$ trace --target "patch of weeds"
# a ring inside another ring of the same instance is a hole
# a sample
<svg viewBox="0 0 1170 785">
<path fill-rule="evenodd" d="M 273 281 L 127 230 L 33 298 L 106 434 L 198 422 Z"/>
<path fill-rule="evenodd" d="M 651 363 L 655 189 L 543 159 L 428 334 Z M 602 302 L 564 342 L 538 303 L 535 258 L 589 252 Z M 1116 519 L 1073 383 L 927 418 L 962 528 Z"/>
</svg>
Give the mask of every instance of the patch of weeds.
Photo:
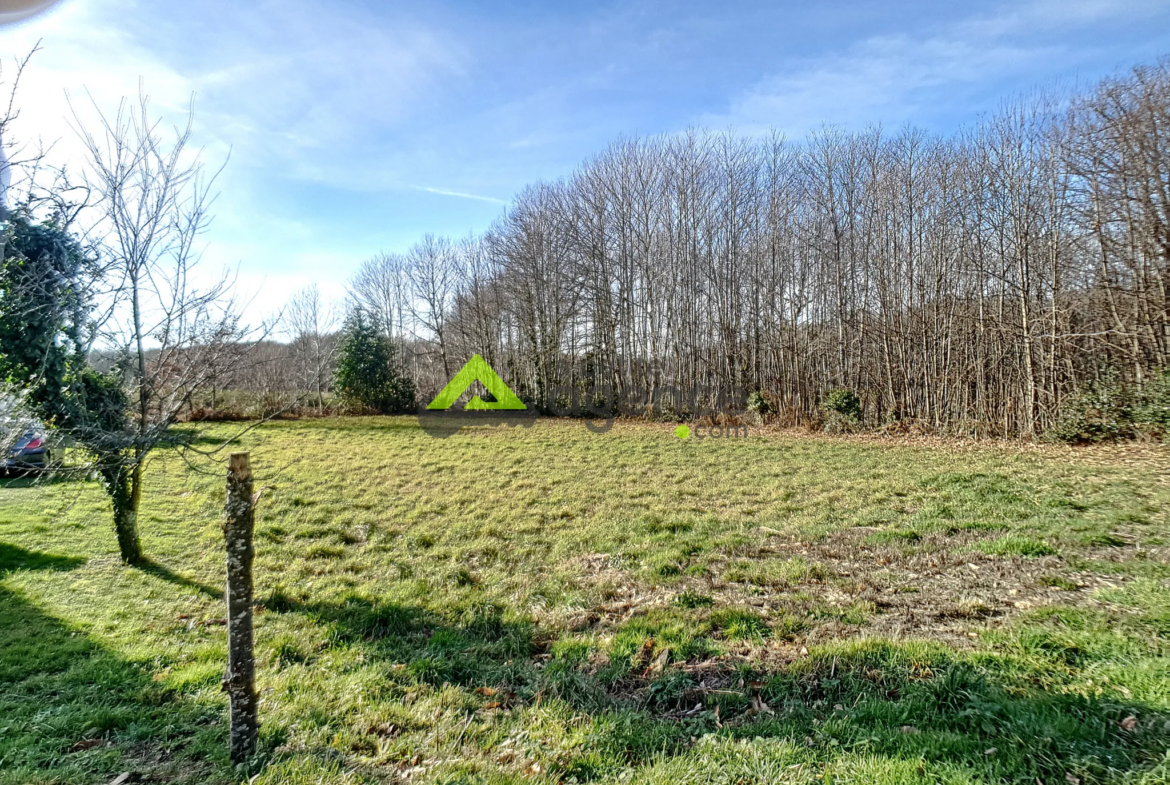
<svg viewBox="0 0 1170 785">
<path fill-rule="evenodd" d="M 275 638 L 271 643 L 273 663 L 279 669 L 289 666 L 309 663 L 313 658 L 313 653 L 307 650 L 302 641 L 292 634 L 285 633 Z"/>
<path fill-rule="evenodd" d="M 999 506 L 1016 504 L 1023 500 L 1017 485 L 1012 478 L 1002 473 L 982 472 L 947 472 L 925 479 L 921 483 L 923 487 L 942 489 L 953 492 L 960 498 L 968 498 L 979 504 L 988 504 Z"/>
<path fill-rule="evenodd" d="M 592 647 L 589 641 L 572 638 L 561 638 L 554 642 L 549 653 L 553 661 L 562 661 L 575 666 L 583 665 L 588 659 Z"/>
<path fill-rule="evenodd" d="M 684 518 L 666 517 L 659 515 L 650 515 L 643 520 L 643 526 L 645 531 L 652 534 L 666 533 L 673 534 L 688 532 L 693 529 L 694 525 L 693 521 Z"/>
<path fill-rule="evenodd" d="M 1058 551 L 1046 542 L 1026 535 L 1011 534 L 993 540 L 981 542 L 978 547 L 984 553 L 997 556 L 1009 556 L 1038 557 L 1056 555 Z"/>
<path fill-rule="evenodd" d="M 1087 534 L 1080 539 L 1081 544 L 1092 547 L 1123 547 L 1129 544 L 1125 539 L 1111 533 L 1099 533 Z"/>
<path fill-rule="evenodd" d="M 857 601 L 846 604 L 830 604 L 810 599 L 808 601 L 808 613 L 812 618 L 821 619 L 833 619 L 845 624 L 857 626 L 865 624 L 868 620 L 869 616 L 877 612 L 876 604 L 870 601 Z"/>
<path fill-rule="evenodd" d="M 1170 636 L 1170 589 L 1157 580 L 1145 578 L 1134 581 L 1121 588 L 1102 591 L 1099 597 L 1104 600 L 1139 610 L 1141 623 L 1146 627 L 1164 636 Z"/>
<path fill-rule="evenodd" d="M 286 528 L 278 525 L 261 527 L 258 533 L 259 536 L 270 542 L 277 543 L 283 542 L 288 532 Z"/>
<path fill-rule="evenodd" d="M 922 539 L 922 535 L 918 531 L 911 529 L 884 529 L 867 535 L 865 541 L 869 544 L 890 544 L 913 543 L 918 542 Z"/>
<path fill-rule="evenodd" d="M 349 531 L 343 531 L 337 536 L 340 542 L 345 545 L 352 545 L 364 543 L 366 541 L 364 537 L 357 533 Z"/>
<path fill-rule="evenodd" d="M 1091 509 L 1091 505 L 1065 496 L 1049 498 L 1044 504 L 1048 507 L 1058 509 L 1068 509 L 1077 512 L 1086 512 Z"/>
<path fill-rule="evenodd" d="M 477 602 L 464 609 L 456 618 L 458 622 L 468 634 L 485 641 L 499 641 L 510 635 L 516 635 L 526 639 L 531 637 L 531 631 L 527 623 L 506 623 L 504 608 L 492 602 Z"/>
<path fill-rule="evenodd" d="M 334 530 L 328 526 L 315 525 L 313 526 L 307 526 L 299 528 L 294 534 L 295 539 L 319 539 L 333 535 Z"/>
<path fill-rule="evenodd" d="M 595 677 L 580 670 L 571 662 L 561 659 L 554 659 L 541 671 L 536 683 L 536 694 L 544 698 L 550 698 L 563 701 L 578 711 L 594 712 L 603 710 L 610 706 L 611 702 L 609 695 Z"/>
<path fill-rule="evenodd" d="M 685 563 L 682 564 L 676 559 L 668 557 L 656 557 L 649 562 L 648 569 L 652 575 L 661 578 L 669 578 L 681 575 L 684 567 Z"/>
<path fill-rule="evenodd" d="M 809 624 L 807 620 L 793 615 L 786 614 L 778 619 L 773 619 L 771 625 L 772 636 L 784 640 L 792 640 L 809 628 Z"/>
<path fill-rule="evenodd" d="M 637 616 L 627 621 L 614 636 L 610 648 L 610 663 L 604 671 L 605 680 L 613 681 L 623 678 L 634 669 L 647 667 L 666 650 L 670 650 L 669 661 L 685 661 L 710 655 L 713 647 L 704 635 L 711 625 L 697 624 L 693 616 L 678 609 L 655 609 L 642 616 Z"/>
<path fill-rule="evenodd" d="M 740 560 L 724 573 L 724 579 L 731 583 L 747 583 L 764 587 L 784 587 L 804 583 L 824 580 L 827 575 L 826 570 L 820 564 L 810 562 L 800 556 L 784 561 L 751 562 Z"/>
<path fill-rule="evenodd" d="M 683 608 L 692 609 L 712 606 L 714 602 L 713 598 L 708 595 L 695 592 L 690 589 L 686 589 L 681 593 L 675 596 L 673 600 L 674 604 Z"/>
<path fill-rule="evenodd" d="M 286 613 L 300 608 L 303 603 L 303 597 L 298 597 L 289 592 L 283 585 L 279 584 L 270 590 L 260 603 L 268 610 L 277 613 Z"/>
<path fill-rule="evenodd" d="M 953 618 L 972 620 L 987 618 L 996 614 L 995 609 L 982 600 L 969 598 L 957 602 L 944 612 L 944 615 Z"/>
<path fill-rule="evenodd" d="M 670 670 L 650 683 L 648 690 L 647 703 L 657 708 L 666 709 L 677 707 L 686 694 L 697 686 L 696 680 L 691 674 L 681 670 Z"/>
<path fill-rule="evenodd" d="M 771 631 L 765 619 L 756 612 L 746 609 L 721 609 L 711 613 L 709 619 L 714 628 L 727 640 L 754 640 L 759 641 L 768 637 Z"/>
<path fill-rule="evenodd" d="M 474 586 L 478 584 L 480 578 L 465 567 L 460 567 L 453 572 L 451 576 L 451 580 L 455 586 L 463 588 Z"/>
<path fill-rule="evenodd" d="M 401 605 L 379 602 L 360 595 L 347 595 L 338 605 L 315 608 L 315 616 L 333 625 L 335 638 L 346 640 L 370 640 L 407 638 L 419 635 L 427 628 L 428 621 L 434 623 L 419 609 Z"/>
<path fill-rule="evenodd" d="M 946 528 L 947 535 L 954 535 L 966 531 L 986 532 L 991 531 L 1003 531 L 1009 527 L 1002 522 L 983 520 L 965 522 L 960 525 L 951 525 Z"/>
<path fill-rule="evenodd" d="M 1045 574 L 1038 579 L 1041 585 L 1068 591 L 1075 591 L 1081 589 L 1078 583 L 1058 574 Z"/>
</svg>

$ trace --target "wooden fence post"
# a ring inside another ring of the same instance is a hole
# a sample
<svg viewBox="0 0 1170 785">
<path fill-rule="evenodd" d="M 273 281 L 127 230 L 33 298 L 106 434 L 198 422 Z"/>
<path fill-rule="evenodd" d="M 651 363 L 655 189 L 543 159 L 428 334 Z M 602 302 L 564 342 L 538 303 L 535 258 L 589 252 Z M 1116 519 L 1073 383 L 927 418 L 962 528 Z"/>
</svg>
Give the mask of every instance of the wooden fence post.
<svg viewBox="0 0 1170 785">
<path fill-rule="evenodd" d="M 227 566 L 226 600 L 228 613 L 228 663 L 223 685 L 230 702 L 230 757 L 233 764 L 242 763 L 255 752 L 258 732 L 257 699 L 254 680 L 255 668 L 253 649 L 253 583 L 252 579 L 254 512 L 256 499 L 253 495 L 253 481 L 248 452 L 230 454 L 227 481 L 226 521 L 224 526 Z"/>
</svg>

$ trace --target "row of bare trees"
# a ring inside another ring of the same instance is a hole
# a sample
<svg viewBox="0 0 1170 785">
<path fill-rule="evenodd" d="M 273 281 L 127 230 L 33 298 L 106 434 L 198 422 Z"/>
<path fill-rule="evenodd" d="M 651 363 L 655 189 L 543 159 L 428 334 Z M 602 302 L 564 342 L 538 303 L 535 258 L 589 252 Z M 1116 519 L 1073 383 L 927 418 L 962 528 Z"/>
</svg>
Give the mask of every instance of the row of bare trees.
<svg viewBox="0 0 1170 785">
<path fill-rule="evenodd" d="M 1034 95 L 1014 101 L 976 127 L 943 139 L 915 129 L 849 132 L 827 127 L 801 143 L 701 131 L 616 142 L 565 179 L 527 187 L 485 235 L 456 241 L 428 235 L 405 255 L 383 254 L 365 263 L 351 284 L 353 302 L 376 314 L 391 336 L 401 341 L 423 395 L 439 388 L 472 352 L 480 352 L 523 396 L 555 407 L 566 390 L 601 386 L 631 411 L 654 405 L 687 409 L 717 399 L 741 402 L 758 389 L 797 417 L 812 412 L 829 389 L 848 386 L 861 394 L 868 421 L 911 417 L 944 427 L 1030 434 L 1050 425 L 1067 396 L 1103 373 L 1120 373 L 1138 384 L 1167 362 L 1170 346 L 1170 63 L 1164 61 L 1103 82 L 1071 99 Z"/>
</svg>

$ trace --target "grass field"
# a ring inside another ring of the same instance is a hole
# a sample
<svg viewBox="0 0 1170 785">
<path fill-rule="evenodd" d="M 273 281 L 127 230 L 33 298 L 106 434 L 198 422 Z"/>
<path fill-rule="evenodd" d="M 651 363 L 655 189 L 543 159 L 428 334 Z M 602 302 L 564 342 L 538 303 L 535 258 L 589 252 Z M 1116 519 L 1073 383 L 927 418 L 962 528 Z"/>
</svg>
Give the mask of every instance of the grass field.
<svg viewBox="0 0 1170 785">
<path fill-rule="evenodd" d="M 431 439 L 409 419 L 374 418 L 271 423 L 243 437 L 263 490 L 257 527 L 257 618 L 262 754 L 246 771 L 227 766 L 222 544 L 223 468 L 163 454 L 151 464 L 141 524 L 148 566 L 120 565 L 106 502 L 97 484 L 7 481 L 0 490 L 0 783 L 102 783 L 127 770 L 150 782 L 365 782 L 880 783 L 1028 783 L 1034 785 L 1170 783 L 1170 453 L 1159 447 L 1096 448 L 903 444 L 773 434 L 734 439 L 677 439 L 672 426 L 622 425 L 600 436 L 569 420 Z"/>
</svg>

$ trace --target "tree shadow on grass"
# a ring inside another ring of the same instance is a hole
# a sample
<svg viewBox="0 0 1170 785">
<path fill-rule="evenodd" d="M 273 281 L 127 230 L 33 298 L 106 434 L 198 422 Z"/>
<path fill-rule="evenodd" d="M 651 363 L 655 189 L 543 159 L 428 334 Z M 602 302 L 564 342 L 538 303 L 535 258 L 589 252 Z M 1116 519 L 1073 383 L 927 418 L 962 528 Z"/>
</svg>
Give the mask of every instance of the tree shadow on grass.
<svg viewBox="0 0 1170 785">
<path fill-rule="evenodd" d="M 268 613 L 302 615 L 327 631 L 331 647 L 360 649 L 365 662 L 403 665 L 391 678 L 432 686 L 459 685 L 481 717 L 563 700 L 589 729 L 584 742 L 543 762 L 556 777 L 584 781 L 615 775 L 625 766 L 644 766 L 663 773 L 650 781 L 763 782 L 761 755 L 774 770 L 795 766 L 868 766 L 911 773 L 897 781 L 1071 782 L 1069 775 L 1085 784 L 1132 781 L 1159 765 L 1170 738 L 1159 708 L 1114 691 L 1087 695 L 1059 689 L 1059 673 L 1089 672 L 1114 658 L 1057 638 L 1028 638 L 1030 662 L 973 656 L 932 644 L 867 640 L 825 646 L 785 667 L 751 670 L 752 661 L 719 664 L 725 679 L 715 692 L 695 663 L 670 663 L 658 671 L 613 648 L 619 667 L 598 665 L 530 622 L 510 619 L 499 605 L 466 599 L 441 611 L 353 594 L 336 602 L 314 602 L 276 590 L 260 599 Z M 0 581 L 0 716 L 6 729 L 0 736 L 0 783 L 107 781 L 120 771 L 139 770 L 164 780 L 213 781 L 226 772 L 222 711 L 186 703 L 163 682 L 39 609 L 22 594 Z M 0 550 L 1 578 L 22 570 L 73 570 L 81 560 L 4 545 Z M 648 618 L 635 618 L 613 632 L 635 653 L 667 638 Z M 363 738 L 383 731 L 349 726 L 353 718 L 337 715 L 338 739 Z M 290 639 L 287 651 L 277 651 L 276 668 L 314 658 Z M 472 728 L 459 738 L 492 754 L 493 731 Z M 740 739 L 758 747 L 751 761 L 735 750 Z M 332 751 L 361 757 L 361 750 L 342 747 Z"/>
<path fill-rule="evenodd" d="M 85 560 L 32 551 L 0 542 L 0 727 L 0 784 L 108 781 L 122 771 L 135 771 L 170 781 L 211 782 L 216 748 L 225 748 L 225 731 L 214 724 L 219 712 L 188 704 L 138 666 L 115 655 L 79 631 L 38 609 L 23 593 L 6 585 L 2 579 L 20 571 L 66 571 L 78 567 Z"/>
<path fill-rule="evenodd" d="M 72 466 L 66 466 L 49 469 L 22 469 L 0 470 L 0 489 L 10 489 L 14 490 L 83 482 L 88 478 L 90 472 L 88 468 Z"/>
<path fill-rule="evenodd" d="M 190 578 L 186 577 L 175 572 L 166 566 L 150 558 L 146 557 L 133 565 L 143 572 L 171 583 L 200 593 L 212 599 L 224 599 L 224 589 L 217 589 Z"/>
<path fill-rule="evenodd" d="M 76 557 L 63 556 L 29 550 L 6 543 L 0 542 L 0 576 L 7 572 L 22 570 L 39 570 L 66 571 L 74 569 L 85 563 L 85 559 Z"/>
<path fill-rule="evenodd" d="M 530 623 L 505 621 L 502 607 L 487 603 L 466 609 L 455 623 L 428 609 L 385 602 L 354 595 L 335 603 L 315 603 L 294 598 L 278 588 L 260 600 L 267 612 L 303 614 L 329 630 L 329 638 L 334 645 L 363 647 L 379 658 L 405 664 L 409 672 L 420 681 L 436 685 L 448 683 L 471 687 L 498 684 L 520 687 L 526 675 L 517 670 L 543 650 Z"/>
<path fill-rule="evenodd" d="M 835 765 L 866 760 L 919 773 L 924 782 L 945 774 L 958 781 L 1041 783 L 1127 781 L 1160 765 L 1169 769 L 1170 718 L 1157 706 L 1127 697 L 1121 690 L 1091 695 L 1062 687 L 1059 674 L 1069 675 L 1069 646 L 1054 645 L 1055 659 L 1016 660 L 964 653 L 934 643 L 865 639 L 826 646 L 787 666 L 753 670 L 751 662 L 722 663 L 724 680 L 714 689 L 691 663 L 673 663 L 660 670 L 648 667 L 645 656 L 631 669 L 628 662 L 599 666 L 583 656 L 566 656 L 534 624 L 505 620 L 502 609 L 484 602 L 443 613 L 354 595 L 335 603 L 310 603 L 276 590 L 262 601 L 270 612 L 303 614 L 327 628 L 333 646 L 360 647 L 365 662 L 384 661 L 403 666 L 402 678 L 440 688 L 448 684 L 464 687 L 483 712 L 536 705 L 550 699 L 563 700 L 591 724 L 590 741 L 554 762 L 549 772 L 583 781 L 616 774 L 622 767 L 699 759 L 695 740 L 708 736 L 706 744 L 755 739 L 784 741 L 784 764 Z M 629 650 L 647 652 L 654 647 L 654 629 L 644 629 L 646 643 Z M 1083 660 L 1084 669 L 1104 665 Z"/>
</svg>

